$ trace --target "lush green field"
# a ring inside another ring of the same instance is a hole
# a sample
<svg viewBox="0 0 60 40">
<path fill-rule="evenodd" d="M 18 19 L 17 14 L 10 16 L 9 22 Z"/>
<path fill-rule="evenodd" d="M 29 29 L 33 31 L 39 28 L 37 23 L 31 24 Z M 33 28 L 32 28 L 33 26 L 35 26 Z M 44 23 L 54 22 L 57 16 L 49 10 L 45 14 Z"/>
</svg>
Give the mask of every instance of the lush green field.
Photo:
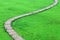
<svg viewBox="0 0 60 40">
<path fill-rule="evenodd" d="M 59 15 L 60 11 L 59 7 L 60 9 L 60 3 L 59 4 L 51 9 L 37 14 L 26 17 L 19 19 L 12 23 L 12 25 L 15 31 L 26 40 L 60 40 L 60 13 Z M 48 6 L 53 3 L 53 0 L 0 0 L 0 40 L 13 40 L 8 34 L 5 30 L 4 27 L 4 22 L 8 19 L 13 17 L 16 16 L 30 12 L 34 11 L 35 10 L 44 8 L 44 7 Z M 60 2 L 60 0 L 58 1 Z"/>
</svg>

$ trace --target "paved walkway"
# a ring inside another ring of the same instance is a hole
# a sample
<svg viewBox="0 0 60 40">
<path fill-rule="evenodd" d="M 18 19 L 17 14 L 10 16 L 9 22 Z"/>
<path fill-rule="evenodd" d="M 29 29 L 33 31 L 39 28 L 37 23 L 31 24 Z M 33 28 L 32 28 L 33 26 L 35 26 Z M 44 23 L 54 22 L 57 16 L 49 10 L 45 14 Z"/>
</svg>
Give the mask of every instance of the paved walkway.
<svg viewBox="0 0 60 40">
<path fill-rule="evenodd" d="M 24 40 L 24 38 L 23 38 L 16 33 L 16 30 L 15 32 L 11 25 L 12 22 L 19 18 L 21 18 L 27 16 L 34 14 L 36 14 L 43 11 L 47 10 L 55 6 L 56 4 L 57 6 L 58 0 L 54 0 L 54 3 L 49 6 L 42 9 L 40 9 L 36 11 L 29 13 L 20 15 L 7 20 L 4 25 L 5 28 L 9 35 L 15 40 Z"/>
</svg>

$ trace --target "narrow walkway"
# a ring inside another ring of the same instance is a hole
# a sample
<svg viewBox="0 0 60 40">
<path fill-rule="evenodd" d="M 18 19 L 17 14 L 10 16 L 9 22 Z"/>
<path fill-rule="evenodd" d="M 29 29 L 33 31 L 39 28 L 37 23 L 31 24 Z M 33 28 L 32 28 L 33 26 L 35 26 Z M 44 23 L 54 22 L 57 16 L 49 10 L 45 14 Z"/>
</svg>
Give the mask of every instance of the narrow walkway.
<svg viewBox="0 0 60 40">
<path fill-rule="evenodd" d="M 11 25 L 12 22 L 19 18 L 21 18 L 27 16 L 34 14 L 38 14 L 36 13 L 41 12 L 49 9 L 55 6 L 56 4 L 57 6 L 58 0 L 54 0 L 54 3 L 47 7 L 33 12 L 21 15 L 17 16 L 7 20 L 4 24 L 4 26 L 9 35 L 15 40 L 24 40 L 24 38 L 23 38 L 16 33 L 16 30 L 15 32 Z"/>
</svg>

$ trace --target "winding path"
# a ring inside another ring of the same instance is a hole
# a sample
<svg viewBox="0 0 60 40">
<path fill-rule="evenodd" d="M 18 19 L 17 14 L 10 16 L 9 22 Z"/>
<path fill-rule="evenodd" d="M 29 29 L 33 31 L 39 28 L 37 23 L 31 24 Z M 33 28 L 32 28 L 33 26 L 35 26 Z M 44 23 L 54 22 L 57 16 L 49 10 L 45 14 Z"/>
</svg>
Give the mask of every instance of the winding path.
<svg viewBox="0 0 60 40">
<path fill-rule="evenodd" d="M 19 18 L 21 18 L 27 16 L 38 13 L 39 12 L 41 12 L 49 9 L 55 6 L 56 4 L 57 6 L 58 0 L 54 0 L 54 3 L 47 7 L 42 9 L 40 9 L 36 11 L 29 13 L 20 15 L 7 20 L 4 24 L 4 26 L 6 30 L 9 34 L 14 40 L 25 40 L 23 38 L 16 33 L 13 29 L 11 25 L 12 22 Z"/>
</svg>

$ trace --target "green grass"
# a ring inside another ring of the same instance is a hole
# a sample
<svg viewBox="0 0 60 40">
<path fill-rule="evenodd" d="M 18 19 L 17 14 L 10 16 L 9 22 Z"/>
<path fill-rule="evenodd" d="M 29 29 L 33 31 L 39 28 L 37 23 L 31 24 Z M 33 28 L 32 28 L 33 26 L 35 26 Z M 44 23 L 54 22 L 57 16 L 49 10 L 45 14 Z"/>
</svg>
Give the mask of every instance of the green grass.
<svg viewBox="0 0 60 40">
<path fill-rule="evenodd" d="M 37 14 L 26 17 L 19 19 L 12 23 L 12 25 L 15 31 L 20 35 L 26 40 L 60 40 L 60 14 L 58 13 L 60 13 L 59 9 L 60 11 L 59 6 L 60 8 L 60 3 L 59 4 L 51 9 Z M 0 0 L 0 40 L 13 40 L 8 34 L 5 30 L 4 27 L 4 25 L 3 25 L 6 20 L 15 16 L 16 16 L 30 12 L 35 11 L 33 10 L 41 9 L 45 7 L 51 5 L 49 4 L 53 3 L 53 0 L 48 0 L 50 1 L 46 0 Z M 60 0 L 58 1 L 60 2 Z"/>
</svg>

